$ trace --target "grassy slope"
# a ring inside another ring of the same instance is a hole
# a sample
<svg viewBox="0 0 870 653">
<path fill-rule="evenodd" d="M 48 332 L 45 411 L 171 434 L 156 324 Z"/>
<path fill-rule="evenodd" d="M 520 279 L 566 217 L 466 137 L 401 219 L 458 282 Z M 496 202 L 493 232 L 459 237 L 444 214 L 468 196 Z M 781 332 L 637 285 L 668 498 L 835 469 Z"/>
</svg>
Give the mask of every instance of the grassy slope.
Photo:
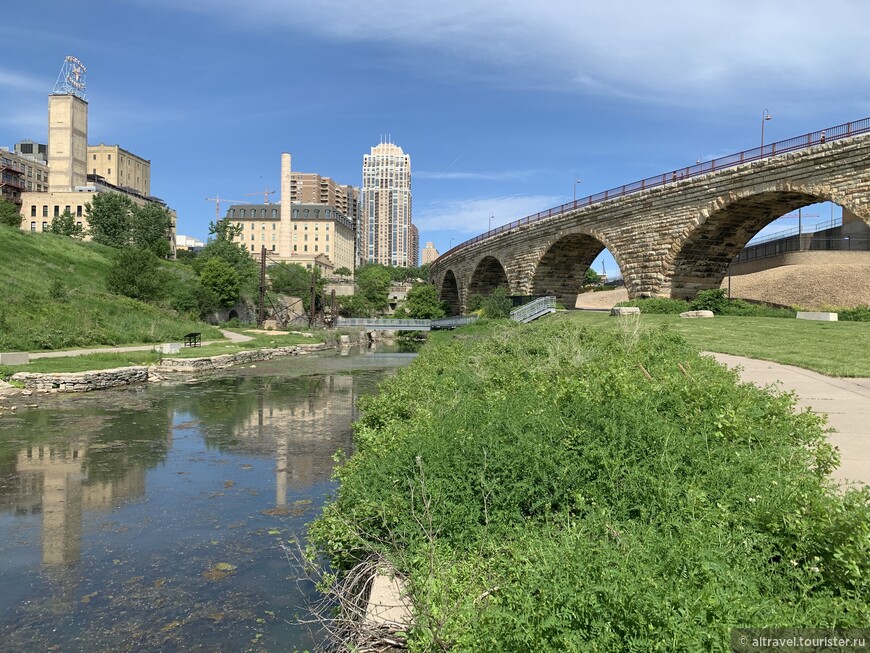
<svg viewBox="0 0 870 653">
<path fill-rule="evenodd" d="M 92 243 L 81 243 L 66 237 L 26 232 L 0 226 L 0 340 L 0 351 L 29 351 L 126 344 L 177 341 L 189 331 L 201 331 L 204 338 L 213 339 L 222 337 L 218 330 L 201 323 L 181 318 L 172 311 L 111 294 L 106 291 L 104 280 L 117 250 Z M 177 276 L 187 276 L 191 271 L 179 264 L 167 262 L 166 266 Z"/>
<path fill-rule="evenodd" d="M 820 322 L 783 318 L 766 318 L 718 316 L 713 319 L 684 319 L 674 315 L 642 315 L 641 324 L 643 328 L 656 328 L 664 326 L 684 336 L 691 345 L 702 350 L 738 355 L 798 366 L 832 376 L 851 377 L 870 377 L 870 322 Z M 568 319 L 615 327 L 618 321 L 605 313 L 579 312 L 572 311 L 555 319 Z"/>
</svg>

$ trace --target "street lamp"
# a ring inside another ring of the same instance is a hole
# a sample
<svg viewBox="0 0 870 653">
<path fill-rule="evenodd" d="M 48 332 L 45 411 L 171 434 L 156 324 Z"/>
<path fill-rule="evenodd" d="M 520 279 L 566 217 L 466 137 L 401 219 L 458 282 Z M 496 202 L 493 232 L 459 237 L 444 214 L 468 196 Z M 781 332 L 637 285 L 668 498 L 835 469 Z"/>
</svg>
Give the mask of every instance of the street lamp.
<svg viewBox="0 0 870 653">
<path fill-rule="evenodd" d="M 491 231 L 491 224 L 493 217 L 492 211 L 491 213 L 490 211 L 489 218 L 489 222 L 488 231 L 492 232 Z"/>
<path fill-rule="evenodd" d="M 764 139 L 764 132 L 765 122 L 772 119 L 772 117 L 769 113 L 767 108 L 764 108 L 763 111 L 761 123 L 761 149 L 763 155 Z"/>
<path fill-rule="evenodd" d="M 573 186 L 573 195 L 575 205 L 576 203 L 576 188 L 578 184 L 582 183 L 582 180 L 578 177 L 576 177 Z"/>
</svg>

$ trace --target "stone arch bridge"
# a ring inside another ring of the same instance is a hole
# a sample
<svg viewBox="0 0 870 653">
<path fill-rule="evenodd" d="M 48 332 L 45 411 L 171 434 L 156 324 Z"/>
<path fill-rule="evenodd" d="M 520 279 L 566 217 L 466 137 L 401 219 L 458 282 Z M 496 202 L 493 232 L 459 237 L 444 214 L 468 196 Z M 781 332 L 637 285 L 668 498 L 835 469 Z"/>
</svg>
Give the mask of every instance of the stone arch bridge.
<svg viewBox="0 0 870 653">
<path fill-rule="evenodd" d="M 486 232 L 451 249 L 433 263 L 429 276 L 455 313 L 462 313 L 470 296 L 487 293 L 503 285 L 514 295 L 552 295 L 572 307 L 586 270 L 606 246 L 620 266 L 630 298 L 658 296 L 692 299 L 700 290 L 719 287 L 732 260 L 755 234 L 776 218 L 810 204 L 829 200 L 843 207 L 845 216 L 870 224 L 870 117 L 660 175 L 556 207 Z"/>
</svg>

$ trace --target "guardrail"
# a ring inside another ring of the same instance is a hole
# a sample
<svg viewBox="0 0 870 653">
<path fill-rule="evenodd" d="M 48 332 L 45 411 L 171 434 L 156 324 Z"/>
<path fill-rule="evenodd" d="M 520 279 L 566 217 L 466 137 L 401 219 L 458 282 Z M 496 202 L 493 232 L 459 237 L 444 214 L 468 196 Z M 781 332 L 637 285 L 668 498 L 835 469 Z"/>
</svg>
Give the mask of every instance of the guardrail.
<svg viewBox="0 0 870 653">
<path fill-rule="evenodd" d="M 812 237 L 812 241 L 805 237 L 803 242 L 796 234 L 783 239 L 747 246 L 735 258 L 731 264 L 739 264 L 773 257 L 788 253 L 807 251 L 870 251 L 870 239 L 866 238 L 845 236 Z M 809 233 L 804 233 L 803 237 L 813 236 Z"/>
<path fill-rule="evenodd" d="M 381 318 L 352 318 L 338 317 L 336 326 L 340 328 L 361 328 L 369 330 L 391 330 L 414 331 L 425 331 L 443 329 L 449 329 L 467 325 L 477 320 L 477 316 L 458 316 L 438 319 L 403 319 Z"/>
<path fill-rule="evenodd" d="M 515 321 L 523 323 L 527 323 L 544 315 L 555 311 L 556 298 L 552 296 L 547 296 L 534 300 L 515 309 L 510 312 L 510 317 Z"/>
<path fill-rule="evenodd" d="M 819 130 L 802 135 L 682 168 L 620 186 L 539 212 L 490 230 L 455 246 L 440 256 L 438 260 L 476 243 L 496 235 L 512 231 L 522 226 L 561 215 L 569 211 L 608 200 L 629 195 L 692 177 L 807 148 L 817 145 L 870 132 L 870 118 L 863 119 Z"/>
</svg>

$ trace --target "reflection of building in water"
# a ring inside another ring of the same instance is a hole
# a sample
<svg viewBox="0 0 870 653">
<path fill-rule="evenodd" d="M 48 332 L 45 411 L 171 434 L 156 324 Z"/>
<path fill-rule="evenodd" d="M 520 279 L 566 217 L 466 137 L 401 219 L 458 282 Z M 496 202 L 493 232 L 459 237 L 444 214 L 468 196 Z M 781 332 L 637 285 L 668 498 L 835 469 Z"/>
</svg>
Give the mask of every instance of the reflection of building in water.
<svg viewBox="0 0 870 653">
<path fill-rule="evenodd" d="M 288 487 L 301 487 L 330 479 L 333 464 L 332 455 L 339 448 L 347 450 L 352 445 L 351 426 L 356 414 L 355 409 L 357 397 L 353 375 L 322 376 L 301 379 L 306 385 L 289 396 L 284 387 L 280 390 L 263 385 L 257 387 L 257 403 L 250 416 L 237 427 L 235 434 L 240 448 L 265 453 L 273 453 L 276 457 L 276 505 L 285 505 Z M 297 392 L 307 388 L 305 393 Z"/>
<path fill-rule="evenodd" d="M 61 445 L 32 446 L 20 451 L 15 462 L 15 472 L 7 476 L 0 499 L 0 510 L 10 510 L 17 514 L 42 513 L 42 560 L 44 564 L 52 566 L 76 562 L 80 558 L 82 537 L 82 516 L 84 510 L 111 510 L 126 500 L 145 495 L 145 470 L 143 465 L 135 466 L 124 473 L 120 478 L 107 481 L 89 481 L 82 469 L 87 453 L 88 443 L 81 441 L 75 441 Z"/>
</svg>

